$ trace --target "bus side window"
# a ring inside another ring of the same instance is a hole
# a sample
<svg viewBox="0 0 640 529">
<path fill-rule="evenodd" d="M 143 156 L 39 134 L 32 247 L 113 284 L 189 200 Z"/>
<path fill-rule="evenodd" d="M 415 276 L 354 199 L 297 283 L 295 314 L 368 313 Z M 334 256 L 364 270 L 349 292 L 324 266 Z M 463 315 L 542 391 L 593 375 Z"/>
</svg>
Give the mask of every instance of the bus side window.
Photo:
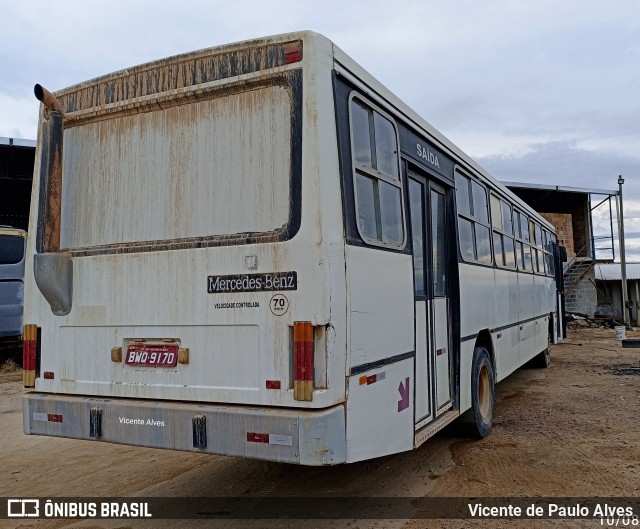
<svg viewBox="0 0 640 529">
<path fill-rule="evenodd" d="M 514 222 L 516 226 L 517 253 L 519 253 L 519 269 L 525 271 L 529 271 L 533 272 L 531 249 L 530 241 L 529 220 L 528 216 L 518 211 L 514 211 Z"/>
<path fill-rule="evenodd" d="M 402 248 L 405 238 L 399 165 L 399 152 L 396 128 L 392 121 L 360 100 L 353 97 L 351 104 L 351 128 L 356 200 L 357 224 L 363 240 L 372 244 Z"/>
<path fill-rule="evenodd" d="M 492 264 L 492 258 L 488 209 L 487 191 L 482 185 L 457 171 L 455 175 L 456 189 L 456 199 L 458 211 L 458 225 L 460 250 L 462 257 L 465 261 L 475 261 L 485 264 Z"/>
<path fill-rule="evenodd" d="M 555 242 L 555 235 L 545 230 L 545 245 L 544 245 L 546 264 L 546 269 L 547 275 L 551 277 L 555 277 L 555 265 L 553 255 L 553 246 Z"/>
<path fill-rule="evenodd" d="M 526 270 L 525 266 L 524 253 L 524 245 L 522 241 L 521 225 L 520 218 L 520 211 L 513 209 L 513 221 L 514 233 L 516 240 L 515 246 L 516 250 L 516 254 L 517 268 L 520 270 Z"/>
<path fill-rule="evenodd" d="M 511 208 L 507 203 L 492 194 L 491 197 L 491 207 L 495 260 L 498 266 L 515 269 L 516 265 Z"/>
<path fill-rule="evenodd" d="M 547 229 L 542 228 L 542 242 L 543 256 L 545 268 L 545 275 L 550 276 L 554 275 L 554 269 L 552 251 L 552 243 L 551 234 Z"/>
<path fill-rule="evenodd" d="M 543 251 L 543 244 L 542 229 L 540 225 L 532 221 L 532 238 L 534 238 L 533 244 L 535 244 L 536 248 L 535 254 L 536 260 L 534 263 L 534 267 L 538 273 L 545 274 L 545 267 Z"/>
</svg>

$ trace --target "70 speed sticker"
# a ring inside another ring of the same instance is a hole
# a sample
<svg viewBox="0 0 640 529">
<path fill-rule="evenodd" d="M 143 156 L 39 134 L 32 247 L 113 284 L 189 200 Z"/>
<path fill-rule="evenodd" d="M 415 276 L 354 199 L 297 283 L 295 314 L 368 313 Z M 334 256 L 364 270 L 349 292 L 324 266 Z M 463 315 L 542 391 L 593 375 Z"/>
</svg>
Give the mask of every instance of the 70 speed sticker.
<svg viewBox="0 0 640 529">
<path fill-rule="evenodd" d="M 271 299 L 269 303 L 269 307 L 272 313 L 276 316 L 281 316 L 285 314 L 288 310 L 289 306 L 289 302 L 286 296 L 279 294 L 275 294 Z"/>
</svg>

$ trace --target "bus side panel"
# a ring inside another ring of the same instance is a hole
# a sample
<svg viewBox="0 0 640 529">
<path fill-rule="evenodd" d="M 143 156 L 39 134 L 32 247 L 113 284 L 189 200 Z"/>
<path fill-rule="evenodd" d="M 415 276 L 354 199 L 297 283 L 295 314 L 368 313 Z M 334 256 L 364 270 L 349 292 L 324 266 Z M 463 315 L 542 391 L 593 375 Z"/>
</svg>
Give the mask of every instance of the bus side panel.
<svg viewBox="0 0 640 529">
<path fill-rule="evenodd" d="M 518 308 L 519 334 L 519 341 L 518 362 L 521 366 L 530 356 L 530 352 L 533 345 L 535 330 L 535 322 L 533 318 L 540 315 L 535 313 L 535 296 L 534 275 L 526 273 L 518 273 Z"/>
<path fill-rule="evenodd" d="M 356 461 L 412 449 L 414 429 L 414 298 L 412 260 L 410 255 L 348 245 L 346 251 L 348 290 L 348 309 L 350 357 L 348 367 L 350 373 L 347 406 L 347 461 Z"/>
<path fill-rule="evenodd" d="M 482 329 L 493 329 L 496 316 L 495 298 L 496 294 L 494 269 L 488 267 L 468 264 L 460 264 L 459 270 L 460 284 L 460 294 L 462 299 L 477 300 L 482 300 L 481 310 L 477 303 L 461 303 L 460 313 L 461 323 L 461 337 L 479 333 Z"/>
<path fill-rule="evenodd" d="M 552 278 L 538 275 L 524 274 L 519 274 L 518 282 L 519 294 L 519 319 L 520 323 L 519 330 L 520 337 L 518 358 L 518 362 L 514 369 L 519 367 L 547 348 L 549 337 L 549 316 L 555 309 L 555 286 Z"/>
<path fill-rule="evenodd" d="M 501 294 L 501 301 L 496 304 L 496 321 L 493 328 L 500 329 L 493 333 L 496 362 L 496 370 L 502 378 L 519 367 L 518 358 L 518 344 L 519 338 L 517 325 L 506 327 L 512 324 L 514 316 L 518 313 L 518 285 L 517 276 L 514 271 L 496 269 L 495 273 L 496 281 L 496 292 Z"/>
<path fill-rule="evenodd" d="M 478 310 L 477 304 L 471 303 L 460 303 L 460 338 L 473 337 L 462 342 L 460 348 L 460 413 L 471 407 L 471 367 L 476 336 L 479 331 L 492 328 L 495 317 L 495 277 L 493 268 L 460 263 L 459 268 L 460 294 L 463 299 L 478 300 L 483 299 L 482 310 Z"/>
<path fill-rule="evenodd" d="M 349 397 L 347 403 L 347 462 L 353 462 L 410 450 L 414 448 L 414 400 L 413 396 L 414 366 L 413 358 L 409 358 L 393 364 L 381 367 L 349 377 Z"/>
<path fill-rule="evenodd" d="M 414 301 L 412 257 L 408 255 L 354 246 L 347 246 L 346 250 L 349 302 L 350 354 L 350 369 L 377 361 L 386 361 L 398 355 L 414 352 Z"/>
<path fill-rule="evenodd" d="M 545 283 L 543 297 L 543 311 L 547 313 L 557 313 L 556 300 L 556 286 L 553 277 L 545 277 Z"/>
<path fill-rule="evenodd" d="M 548 347 L 549 343 L 554 341 L 549 332 L 550 326 L 549 322 L 556 310 L 555 303 L 555 297 L 556 289 L 553 279 L 545 276 L 540 278 L 540 284 L 539 288 L 541 297 L 541 303 L 540 314 L 545 314 L 546 320 L 540 323 L 541 328 L 538 329 L 535 353 L 536 354 L 544 350 Z"/>
<path fill-rule="evenodd" d="M 471 407 L 471 372 L 475 340 L 471 339 L 461 343 L 460 348 L 460 413 L 463 413 Z"/>
</svg>

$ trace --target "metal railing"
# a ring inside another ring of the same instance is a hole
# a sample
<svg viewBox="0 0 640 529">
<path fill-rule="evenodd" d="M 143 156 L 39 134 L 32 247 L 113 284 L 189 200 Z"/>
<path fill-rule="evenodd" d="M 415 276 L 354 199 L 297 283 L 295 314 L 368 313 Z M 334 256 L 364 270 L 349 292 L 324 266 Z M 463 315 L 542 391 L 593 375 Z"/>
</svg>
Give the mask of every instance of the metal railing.
<svg viewBox="0 0 640 529">
<path fill-rule="evenodd" d="M 593 268 L 595 261 L 589 249 L 591 245 L 588 243 L 576 253 L 576 254 L 563 268 L 565 288 L 565 296 L 569 296 L 577 287 Z"/>
</svg>

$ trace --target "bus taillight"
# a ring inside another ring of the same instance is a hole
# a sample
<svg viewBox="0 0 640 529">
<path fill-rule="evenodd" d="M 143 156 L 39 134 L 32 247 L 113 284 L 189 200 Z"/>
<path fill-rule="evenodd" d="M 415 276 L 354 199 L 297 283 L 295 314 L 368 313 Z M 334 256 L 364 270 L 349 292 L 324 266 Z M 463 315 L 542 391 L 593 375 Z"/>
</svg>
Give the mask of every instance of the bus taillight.
<svg viewBox="0 0 640 529">
<path fill-rule="evenodd" d="M 23 341 L 23 383 L 24 387 L 31 388 L 35 387 L 36 367 L 37 334 L 37 326 L 34 324 L 24 324 Z"/>
<path fill-rule="evenodd" d="M 289 64 L 302 61 L 302 45 L 301 41 L 297 41 L 285 45 L 285 64 Z"/>
<path fill-rule="evenodd" d="M 314 336 L 312 322 L 294 322 L 294 399 L 302 401 L 311 401 L 313 392 L 313 373 L 314 351 Z"/>
</svg>

